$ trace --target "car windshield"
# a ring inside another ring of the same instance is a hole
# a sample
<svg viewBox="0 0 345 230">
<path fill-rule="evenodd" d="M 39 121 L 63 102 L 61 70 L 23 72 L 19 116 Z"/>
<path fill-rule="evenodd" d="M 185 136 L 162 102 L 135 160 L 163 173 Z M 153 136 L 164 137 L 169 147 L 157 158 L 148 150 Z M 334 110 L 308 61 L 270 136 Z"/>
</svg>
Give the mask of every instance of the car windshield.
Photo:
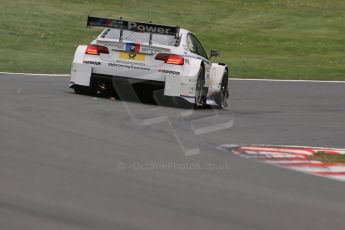
<svg viewBox="0 0 345 230">
<path fill-rule="evenodd" d="M 126 40 L 131 41 L 137 43 L 149 43 L 150 33 L 134 32 L 126 30 L 123 30 L 123 40 Z M 169 46 L 175 46 L 176 40 L 174 36 L 168 35 L 152 34 L 152 42 L 153 44 L 157 44 Z M 116 29 L 108 29 L 103 32 L 102 36 L 103 38 L 114 39 L 119 39 L 120 35 L 120 30 Z"/>
</svg>

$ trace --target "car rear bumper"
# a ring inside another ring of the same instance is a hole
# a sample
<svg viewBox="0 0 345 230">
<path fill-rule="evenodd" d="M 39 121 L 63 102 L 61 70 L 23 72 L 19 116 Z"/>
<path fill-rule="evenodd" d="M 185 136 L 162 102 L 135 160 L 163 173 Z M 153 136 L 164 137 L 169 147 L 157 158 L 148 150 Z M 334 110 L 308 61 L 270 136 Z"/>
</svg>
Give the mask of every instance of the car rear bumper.
<svg viewBox="0 0 345 230">
<path fill-rule="evenodd" d="M 165 82 L 159 81 L 150 80 L 133 78 L 118 76 L 99 74 L 95 74 L 94 72 L 91 76 L 91 84 L 95 85 L 104 83 L 112 85 L 116 91 L 125 91 L 123 92 L 129 91 L 133 89 L 137 90 L 139 88 L 143 88 L 155 90 L 155 89 L 160 90 L 161 90 L 165 88 Z"/>
</svg>

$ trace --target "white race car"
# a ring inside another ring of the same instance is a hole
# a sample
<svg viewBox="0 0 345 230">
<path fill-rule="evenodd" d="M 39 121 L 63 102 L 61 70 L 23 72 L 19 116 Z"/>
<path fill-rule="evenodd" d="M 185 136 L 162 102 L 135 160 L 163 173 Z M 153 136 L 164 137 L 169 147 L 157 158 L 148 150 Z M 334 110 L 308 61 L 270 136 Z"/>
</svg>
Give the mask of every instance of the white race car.
<svg viewBox="0 0 345 230">
<path fill-rule="evenodd" d="M 97 38 L 88 45 L 79 45 L 75 53 L 74 59 L 72 64 L 70 86 L 78 94 L 96 93 L 111 87 L 115 89 L 118 81 L 143 82 L 147 85 L 161 86 L 165 96 L 180 97 L 199 107 L 206 105 L 216 105 L 221 108 L 227 106 L 228 90 L 228 66 L 221 63 L 211 63 L 203 47 L 194 34 L 187 30 L 176 27 L 132 21 L 94 17 L 88 16 L 87 27 L 102 27 L 106 28 Z M 219 51 L 211 51 L 210 57 L 219 55 Z"/>
</svg>

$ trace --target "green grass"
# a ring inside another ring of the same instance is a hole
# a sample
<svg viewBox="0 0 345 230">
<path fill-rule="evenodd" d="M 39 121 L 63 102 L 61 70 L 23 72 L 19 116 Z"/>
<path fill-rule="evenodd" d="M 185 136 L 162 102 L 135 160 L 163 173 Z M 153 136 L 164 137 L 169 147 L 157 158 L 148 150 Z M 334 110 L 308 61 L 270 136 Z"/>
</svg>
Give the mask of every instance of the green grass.
<svg viewBox="0 0 345 230">
<path fill-rule="evenodd" d="M 214 49 L 221 51 L 221 56 L 213 60 L 224 62 L 231 66 L 230 76 L 257 78 L 301 79 L 345 80 L 345 1 L 338 0 L 208 0 L 187 1 L 178 0 L 173 1 L 157 0 L 138 1 L 130 0 L 1 0 L 0 9 L 0 71 L 32 72 L 43 73 L 68 73 L 75 49 L 78 44 L 87 44 L 99 33 L 99 29 L 89 29 L 85 27 L 87 15 L 114 17 L 122 16 L 127 19 L 136 20 L 146 20 L 150 18 L 153 22 L 177 25 L 195 32 L 202 42 L 207 50 Z"/>
<path fill-rule="evenodd" d="M 314 155 L 309 157 L 311 160 L 315 160 L 327 163 L 345 163 L 345 155 L 341 154 L 340 155 L 330 154 L 323 152 L 319 152 Z"/>
</svg>

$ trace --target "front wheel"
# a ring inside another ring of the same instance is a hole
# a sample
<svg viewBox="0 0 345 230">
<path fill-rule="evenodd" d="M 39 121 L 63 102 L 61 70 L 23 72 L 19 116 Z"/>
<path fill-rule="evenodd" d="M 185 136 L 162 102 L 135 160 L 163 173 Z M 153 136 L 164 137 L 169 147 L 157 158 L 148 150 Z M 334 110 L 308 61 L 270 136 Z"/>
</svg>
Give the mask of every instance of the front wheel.
<svg viewBox="0 0 345 230">
<path fill-rule="evenodd" d="M 226 71 L 223 76 L 222 81 L 220 87 L 220 91 L 218 95 L 217 95 L 215 99 L 216 99 L 216 103 L 220 109 L 221 109 L 227 106 L 227 98 L 229 97 L 228 86 L 228 76 Z"/>
</svg>

